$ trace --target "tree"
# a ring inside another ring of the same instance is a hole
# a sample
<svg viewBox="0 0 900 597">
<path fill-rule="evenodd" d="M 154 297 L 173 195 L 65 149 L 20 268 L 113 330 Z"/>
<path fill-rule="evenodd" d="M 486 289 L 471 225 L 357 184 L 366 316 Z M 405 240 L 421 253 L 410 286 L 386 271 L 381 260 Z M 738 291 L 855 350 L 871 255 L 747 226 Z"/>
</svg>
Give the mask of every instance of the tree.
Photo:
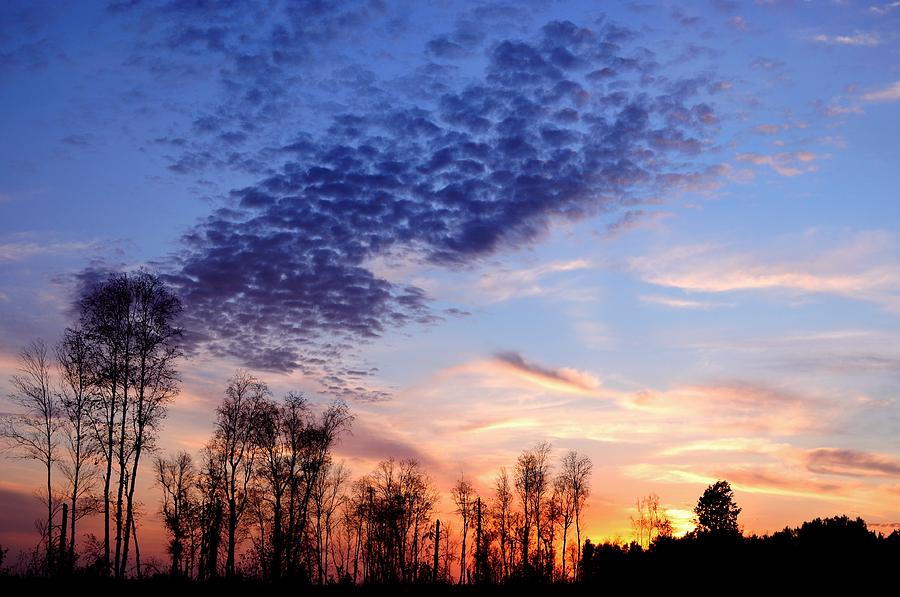
<svg viewBox="0 0 900 597">
<path fill-rule="evenodd" d="M 638 544 L 645 548 L 649 548 L 656 537 L 668 537 L 672 535 L 672 525 L 665 510 L 660 507 L 658 494 L 651 494 L 636 501 L 637 517 L 632 516 L 631 521 L 635 538 Z"/>
<path fill-rule="evenodd" d="M 718 536 L 733 536 L 740 535 L 737 518 L 741 511 L 734 501 L 733 493 L 728 481 L 720 480 L 707 488 L 699 499 L 694 510 L 696 517 L 697 526 L 696 533 Z"/>
<path fill-rule="evenodd" d="M 474 512 L 475 500 L 475 493 L 474 488 L 470 481 L 461 476 L 456 482 L 451 491 L 452 500 L 456 506 L 456 513 L 460 516 L 462 523 L 462 537 L 460 561 L 460 573 L 458 581 L 461 585 L 467 581 L 467 560 L 466 553 L 468 529 L 471 525 L 470 519 Z"/>
<path fill-rule="evenodd" d="M 46 491 L 47 519 L 45 532 L 46 536 L 46 570 L 52 566 L 54 545 L 53 534 L 54 502 L 52 484 L 52 468 L 58 457 L 58 446 L 61 423 L 61 411 L 59 402 L 51 387 L 50 361 L 46 345 L 40 340 L 33 342 L 19 354 L 19 372 L 9 379 L 13 389 L 9 396 L 10 401 L 20 409 L 20 413 L 5 417 L 2 434 L 19 452 L 22 457 L 39 461 L 46 470 Z"/>
<path fill-rule="evenodd" d="M 578 454 L 575 450 L 571 450 L 562 458 L 562 474 L 566 480 L 571 495 L 578 553 L 581 554 L 581 521 L 586 502 L 591 490 L 591 478 L 593 467 L 592 461 L 586 456 Z M 577 581 L 578 572 L 576 568 L 575 572 Z"/>
<path fill-rule="evenodd" d="M 513 494 L 506 468 L 502 467 L 495 480 L 493 510 L 493 519 L 499 543 L 501 563 L 500 570 L 501 577 L 504 581 L 508 578 L 510 571 L 513 532 L 512 519 L 512 508 Z"/>
<path fill-rule="evenodd" d="M 328 581 L 329 563 L 329 550 L 332 546 L 332 535 L 334 531 L 334 522 L 335 514 L 342 505 L 346 499 L 343 489 L 350 476 L 350 472 L 343 462 L 336 464 L 329 462 L 318 476 L 313 495 L 313 503 L 315 511 L 316 522 L 315 529 L 318 577 L 319 583 L 323 584 Z"/>
<path fill-rule="evenodd" d="M 129 371 L 133 349 L 128 320 L 129 305 L 128 278 L 124 275 L 111 276 L 85 293 L 80 302 L 80 327 L 84 332 L 89 345 L 92 372 L 98 387 L 98 408 L 93 412 L 92 429 L 105 461 L 102 498 L 104 518 L 103 561 L 103 570 L 106 575 L 111 571 L 111 537 L 113 465 L 115 461 L 117 444 L 124 446 L 125 436 L 123 432 L 126 423 L 124 405 L 127 399 Z M 121 535 L 121 498 L 117 502 L 116 535 L 118 539 Z M 125 464 L 123 460 L 119 472 L 119 498 L 124 487 Z"/>
<path fill-rule="evenodd" d="M 266 568 L 274 581 L 280 579 L 284 557 L 284 497 L 290 486 L 293 473 L 292 463 L 295 459 L 288 442 L 284 442 L 284 429 L 285 417 L 279 405 L 273 401 L 265 399 L 258 404 L 257 431 L 257 440 L 259 455 L 258 475 L 262 489 L 259 494 L 263 502 L 271 508 L 271 553 L 260 553 L 261 558 L 268 561 Z"/>
<path fill-rule="evenodd" d="M 219 550 L 221 542 L 224 516 L 224 474 L 223 453 L 216 448 L 215 439 L 201 451 L 201 467 L 196 477 L 195 485 L 198 498 L 196 517 L 196 524 L 199 529 L 199 554 L 197 570 L 197 576 L 200 581 L 216 577 L 218 573 Z"/>
<path fill-rule="evenodd" d="M 130 305 L 129 323 L 134 340 L 134 365 L 129 382 L 133 387 L 130 424 L 131 446 L 131 469 L 127 476 L 126 514 L 123 550 L 118 572 L 118 577 L 123 577 L 127 568 L 131 531 L 135 528 L 135 493 L 140 460 L 143 451 L 154 451 L 158 424 L 165 417 L 167 404 L 178 394 L 180 379 L 174 364 L 183 355 L 178 343 L 182 335 L 182 330 L 173 324 L 182 311 L 181 300 L 162 282 L 161 277 L 142 271 L 131 276 L 129 285 Z"/>
<path fill-rule="evenodd" d="M 523 451 L 518 458 L 515 469 L 515 487 L 522 504 L 522 550 L 521 559 L 523 571 L 527 573 L 530 569 L 529 552 L 532 525 L 537 538 L 536 559 L 539 570 L 541 562 L 540 544 L 541 540 L 542 503 L 548 489 L 549 459 L 551 448 L 550 444 L 545 441 L 537 443 L 533 449 Z"/>
<path fill-rule="evenodd" d="M 561 575 L 564 582 L 568 580 L 566 572 L 566 551 L 568 539 L 568 531 L 572 523 L 574 515 L 574 496 L 564 472 L 560 472 L 554 480 L 554 493 L 553 498 L 558 506 L 560 520 L 562 531 L 562 542 L 561 546 L 562 556 L 562 562 Z"/>
<path fill-rule="evenodd" d="M 222 464 L 223 487 L 227 509 L 227 549 L 225 573 L 230 579 L 235 573 L 235 559 L 239 527 L 249 502 L 251 485 L 254 476 L 257 451 L 258 431 L 257 427 L 261 403 L 270 394 L 267 385 L 245 371 L 237 371 L 229 382 L 223 403 L 217 408 L 217 417 L 212 449 L 217 452 L 216 459 Z"/>
<path fill-rule="evenodd" d="M 93 463 L 100 454 L 100 447 L 91 434 L 91 422 L 97 407 L 96 387 L 92 370 L 90 346 L 83 330 L 68 328 L 56 348 L 59 377 L 61 381 L 60 401 L 65 418 L 65 433 L 68 458 L 59 464 L 69 483 L 68 499 L 70 506 L 70 522 L 68 551 L 66 565 L 72 567 L 75 562 L 76 521 L 95 511 L 97 506 L 93 494 L 97 471 Z"/>
<path fill-rule="evenodd" d="M 163 499 L 160 510 L 164 524 L 171 536 L 168 549 L 171 556 L 171 574 L 175 577 L 186 573 L 186 569 L 183 562 L 186 544 L 191 534 L 191 523 L 196 505 L 194 494 L 196 482 L 196 475 L 191 456 L 186 452 L 181 452 L 170 458 L 157 457 L 155 461 L 156 479 L 163 491 Z"/>
<path fill-rule="evenodd" d="M 103 561 L 106 572 L 112 571 L 120 578 L 125 575 L 135 515 L 135 491 L 142 451 L 152 450 L 156 429 L 168 403 L 178 391 L 178 377 L 174 362 L 182 355 L 177 343 L 183 331 L 174 324 L 182 309 L 181 302 L 157 275 L 144 271 L 115 274 L 91 288 L 80 300 L 80 327 L 89 346 L 91 372 L 97 388 L 97 407 L 94 411 L 92 424 L 94 437 L 102 452 L 105 462 L 103 497 L 104 511 L 104 544 Z M 115 462 L 117 476 L 115 506 L 115 558 L 111 561 L 112 480 Z"/>
</svg>

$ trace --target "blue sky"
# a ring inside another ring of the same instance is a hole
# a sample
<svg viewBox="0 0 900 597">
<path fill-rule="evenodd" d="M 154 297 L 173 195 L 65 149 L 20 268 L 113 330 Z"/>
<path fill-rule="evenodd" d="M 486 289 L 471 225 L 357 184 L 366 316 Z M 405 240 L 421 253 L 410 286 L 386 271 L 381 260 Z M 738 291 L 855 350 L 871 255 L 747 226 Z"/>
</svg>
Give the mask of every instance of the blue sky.
<svg viewBox="0 0 900 597">
<path fill-rule="evenodd" d="M 463 469 L 486 487 L 497 467 L 540 438 L 587 452 L 598 467 L 592 514 L 594 535 L 625 534 L 633 498 L 655 490 L 673 513 L 685 512 L 710 479 L 733 479 L 749 530 L 768 530 L 845 510 L 886 526 L 900 521 L 900 447 L 896 439 L 900 369 L 900 215 L 897 140 L 900 135 L 900 4 L 890 2 L 476 3 L 233 3 L 177 2 L 3 3 L 0 16 L 0 387 L 15 368 L 15 354 L 34 336 L 53 341 L 67 324 L 80 281 L 99 271 L 146 266 L 166 273 L 185 298 L 194 357 L 184 363 L 185 387 L 164 431 L 172 449 L 203 445 L 214 405 L 232 369 L 247 366 L 281 389 L 298 387 L 321 399 L 344 396 L 358 413 L 357 432 L 344 449 L 358 474 L 389 455 L 413 455 L 428 463 L 444 485 Z M 16 462 L 2 490 L 27 493 L 29 468 Z"/>
</svg>

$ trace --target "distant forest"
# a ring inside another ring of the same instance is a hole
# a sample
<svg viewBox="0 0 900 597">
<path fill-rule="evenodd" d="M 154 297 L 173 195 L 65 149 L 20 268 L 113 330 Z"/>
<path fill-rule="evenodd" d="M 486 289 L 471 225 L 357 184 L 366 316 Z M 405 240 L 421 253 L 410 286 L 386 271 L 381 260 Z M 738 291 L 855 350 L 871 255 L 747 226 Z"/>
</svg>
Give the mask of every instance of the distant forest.
<svg viewBox="0 0 900 597">
<path fill-rule="evenodd" d="M 843 516 L 815 520 L 765 536 L 744 536 L 732 489 L 724 479 L 711 485 L 697 498 L 694 531 L 678 538 L 656 494 L 637 499 L 632 541 L 595 543 L 584 536 L 585 509 L 592 485 L 592 461 L 574 450 L 557 457 L 547 441 L 523 450 L 509 468 L 500 468 L 490 491 L 482 496 L 464 475 L 449 488 L 438 488 L 418 461 L 389 459 L 356 480 L 335 455 L 336 446 L 353 425 L 353 413 L 342 400 L 319 406 L 297 392 L 275 397 L 264 381 L 245 371 L 237 371 L 228 382 L 215 413 L 213 433 L 200 454 L 167 453 L 157 440 L 168 405 L 179 395 L 179 365 L 184 358 L 183 331 L 177 325 L 182 303 L 158 275 L 142 271 L 113 275 L 88 289 L 78 303 L 78 317 L 52 347 L 37 340 L 20 352 L 19 372 L 10 379 L 16 414 L 2 418 L 2 439 L 10 455 L 32 459 L 41 465 L 44 517 L 37 525 L 37 547 L 17 559 L 0 545 L 0 572 L 8 577 L 147 579 L 186 582 L 298 583 L 308 585 L 513 585 L 521 582 L 589 586 L 613 583 L 639 589 L 683 578 L 700 579 L 737 574 L 807 574 L 820 580 L 852 571 L 880 578 L 900 564 L 900 530 L 887 536 L 869 530 L 862 519 Z M 168 538 L 168 561 L 140 557 L 139 521 L 151 507 L 159 510 Z M 154 477 L 158 503 L 141 505 L 136 494 L 138 477 Z M 443 489 L 456 509 L 450 520 L 438 520 L 435 509 Z M 102 536 L 79 532 L 86 517 L 101 518 Z"/>
</svg>

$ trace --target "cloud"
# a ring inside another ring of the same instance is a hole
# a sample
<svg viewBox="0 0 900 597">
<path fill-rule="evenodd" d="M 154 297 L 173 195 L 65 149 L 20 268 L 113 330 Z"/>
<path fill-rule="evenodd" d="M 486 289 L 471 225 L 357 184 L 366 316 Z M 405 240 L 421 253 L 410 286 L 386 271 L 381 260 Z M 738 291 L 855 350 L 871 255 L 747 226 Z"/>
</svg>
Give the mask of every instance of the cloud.
<svg viewBox="0 0 900 597">
<path fill-rule="evenodd" d="M 231 191 L 229 202 L 213 212 L 184 237 L 184 250 L 171 262 L 168 281 L 179 290 L 187 305 L 186 323 L 196 344 L 206 346 L 215 354 L 236 357 L 255 368 L 283 371 L 300 368 L 307 357 L 332 357 L 398 326 L 435 322 L 425 290 L 380 278 L 365 265 L 388 252 L 444 268 L 464 268 L 499 253 L 538 243 L 555 220 L 577 220 L 600 213 L 612 213 L 668 190 L 695 187 L 721 174 L 721 170 L 692 162 L 718 121 L 707 97 L 708 77 L 680 78 L 658 73 L 659 65 L 649 51 L 628 47 L 635 34 L 611 23 L 590 30 L 567 22 L 549 22 L 532 40 L 502 39 L 490 44 L 482 77 L 415 103 L 376 104 L 335 116 L 324 133 L 300 131 L 277 154 L 284 162 L 253 184 Z M 202 121 L 216 131 L 236 128 L 213 119 Z"/>
<path fill-rule="evenodd" d="M 584 259 L 551 262 L 528 268 L 509 270 L 501 270 L 484 274 L 479 279 L 477 285 L 478 293 L 486 297 L 491 302 L 500 302 L 515 298 L 543 295 L 552 291 L 540 283 L 544 278 L 560 273 L 580 271 L 597 267 L 591 262 Z M 552 292 L 566 295 L 564 290 L 556 289 Z"/>
<path fill-rule="evenodd" d="M 98 248 L 98 243 L 94 241 L 62 242 L 54 242 L 42 243 L 30 242 L 13 242 L 0 244 L 0 262 L 5 261 L 20 261 L 32 257 L 51 254 L 62 254 L 77 251 L 90 251 Z"/>
<path fill-rule="evenodd" d="M 666 483 L 707 485 L 721 479 L 728 480 L 734 490 L 747 493 L 832 501 L 843 501 L 847 499 L 843 492 L 843 488 L 840 484 L 823 482 L 799 475 L 787 475 L 777 465 L 767 466 L 751 466 L 715 467 L 700 465 L 645 464 L 624 466 L 623 472 L 628 477 L 650 481 Z"/>
<path fill-rule="evenodd" d="M 693 309 L 706 310 L 714 308 L 727 307 L 733 306 L 733 304 L 694 300 L 656 295 L 644 295 L 639 298 L 643 302 L 678 309 Z"/>
<path fill-rule="evenodd" d="M 641 209 L 637 210 L 627 210 L 616 220 L 607 225 L 605 233 L 605 237 L 609 239 L 617 238 L 624 233 L 644 228 L 657 227 L 666 219 L 672 217 L 672 212 L 662 211 L 651 211 Z"/>
<path fill-rule="evenodd" d="M 600 380 L 591 374 L 570 368 L 551 369 L 526 360 L 519 353 L 511 352 L 495 354 L 495 360 L 501 367 L 516 376 L 542 388 L 557 392 L 585 395 L 599 395 L 601 390 Z"/>
<path fill-rule="evenodd" d="M 695 432 L 700 428 L 715 429 L 718 434 L 743 433 L 752 432 L 761 434 L 792 435 L 819 429 L 824 425 L 821 416 L 828 406 L 817 399 L 788 390 L 757 383 L 737 380 L 693 385 L 683 385 L 665 390 L 648 389 L 624 395 L 620 398 L 620 404 L 627 408 L 644 412 L 663 418 L 678 417 Z"/>
<path fill-rule="evenodd" d="M 822 246 L 821 235 L 813 234 L 789 243 L 793 252 L 806 250 L 807 255 L 799 255 L 791 259 L 782 251 L 768 256 L 759 252 L 728 251 L 726 247 L 706 245 L 683 246 L 669 249 L 663 254 L 633 258 L 628 265 L 647 283 L 694 292 L 720 293 L 742 291 L 778 290 L 804 294 L 832 294 L 876 303 L 891 311 L 900 312 L 900 265 L 896 260 L 897 241 L 892 234 L 867 230 L 829 246 Z"/>
<path fill-rule="evenodd" d="M 789 447 L 785 444 L 774 444 L 769 440 L 761 438 L 733 437 L 727 437 L 692 441 L 686 444 L 672 446 L 661 451 L 660 454 L 664 456 L 679 456 L 685 454 L 700 452 L 735 452 L 758 453 L 770 453 L 779 451 Z"/>
<path fill-rule="evenodd" d="M 900 477 L 900 460 L 893 456 L 833 448 L 819 448 L 806 452 L 805 457 L 805 465 L 811 472 L 823 474 L 849 476 L 877 476 Z"/>
<path fill-rule="evenodd" d="M 768 166 L 782 176 L 791 177 L 810 172 L 815 172 L 817 168 L 814 162 L 826 156 L 807 151 L 796 151 L 792 152 L 784 152 L 771 155 L 755 153 L 740 153 L 735 157 L 738 161 L 751 163 L 760 166 Z"/>
<path fill-rule="evenodd" d="M 891 13 L 895 9 L 900 8 L 900 2 L 891 2 L 880 5 L 873 5 L 868 8 L 870 12 L 879 16 L 883 16 Z"/>
<path fill-rule="evenodd" d="M 818 34 L 813 36 L 812 40 L 817 43 L 832 45 L 867 47 L 874 47 L 880 45 L 881 41 L 877 33 L 865 32 L 857 32 L 851 35 L 838 35 L 832 36 L 824 34 Z"/>
<path fill-rule="evenodd" d="M 785 66 L 785 62 L 775 59 L 759 57 L 754 59 L 753 59 L 750 66 L 756 70 L 762 70 L 769 71 L 781 69 Z"/>
<path fill-rule="evenodd" d="M 727 23 L 730 27 L 736 30 L 744 32 L 750 30 L 750 26 L 747 20 L 741 16 L 737 15 L 730 18 Z"/>
<path fill-rule="evenodd" d="M 873 102 L 891 102 L 900 100 L 900 81 L 898 81 L 881 90 L 865 93 L 862 97 L 863 100 Z"/>
<path fill-rule="evenodd" d="M 774 124 L 762 124 L 754 126 L 753 131 L 766 135 L 772 135 L 777 134 L 785 128 L 784 125 Z"/>
</svg>

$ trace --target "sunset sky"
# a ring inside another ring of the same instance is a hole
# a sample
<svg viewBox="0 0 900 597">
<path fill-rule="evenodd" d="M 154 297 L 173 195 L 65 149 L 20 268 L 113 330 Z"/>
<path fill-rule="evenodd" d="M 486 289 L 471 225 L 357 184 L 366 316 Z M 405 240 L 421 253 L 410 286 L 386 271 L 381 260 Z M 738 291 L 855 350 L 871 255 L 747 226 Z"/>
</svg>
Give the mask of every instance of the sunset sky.
<svg viewBox="0 0 900 597">
<path fill-rule="evenodd" d="M 163 273 L 184 299 L 189 358 L 182 362 L 183 391 L 170 409 L 160 441 L 163 452 L 200 449 L 210 435 L 215 407 L 233 370 L 244 367 L 268 382 L 276 395 L 297 388 L 322 405 L 335 397 L 347 400 L 357 419 L 338 452 L 356 475 L 388 457 L 420 459 L 444 495 L 462 472 L 487 496 L 496 471 L 539 440 L 551 440 L 556 458 L 572 447 L 595 463 L 587 533 L 594 539 L 628 537 L 635 498 L 655 492 L 682 531 L 703 488 L 721 477 L 732 482 L 746 532 L 768 532 L 818 516 L 849 513 L 887 532 L 900 521 L 900 1 L 540 2 L 285 2 L 125 1 L 105 2 L 1 2 L 0 20 L 0 394 L 7 396 L 18 353 L 34 337 L 53 343 L 73 320 L 72 304 L 82 283 L 111 270 L 146 268 Z M 40 464 L 0 458 L 0 544 L 16 549 L 34 544 Z M 155 519 L 159 498 L 148 465 L 142 472 L 146 553 L 162 554 L 162 531 Z"/>
</svg>

